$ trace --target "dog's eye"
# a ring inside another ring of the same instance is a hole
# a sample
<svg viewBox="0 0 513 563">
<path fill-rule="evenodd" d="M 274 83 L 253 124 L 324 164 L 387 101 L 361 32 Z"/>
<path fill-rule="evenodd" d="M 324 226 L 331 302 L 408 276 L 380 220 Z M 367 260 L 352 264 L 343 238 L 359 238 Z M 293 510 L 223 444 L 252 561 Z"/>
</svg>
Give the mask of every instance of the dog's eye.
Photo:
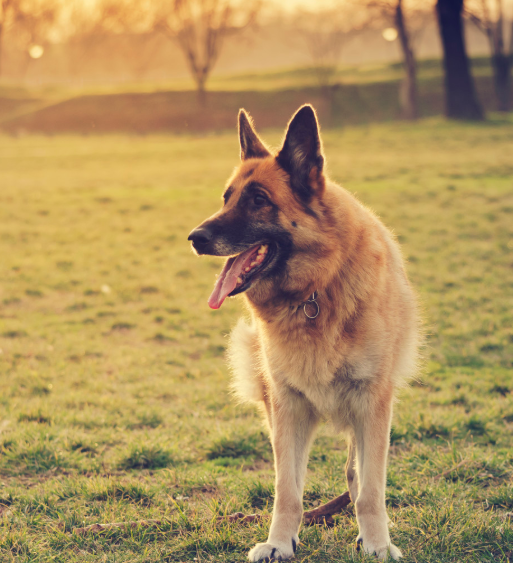
<svg viewBox="0 0 513 563">
<path fill-rule="evenodd" d="M 263 196 L 259 194 L 256 194 L 254 197 L 253 201 L 256 206 L 262 206 L 266 204 L 267 203 L 267 199 Z"/>
<path fill-rule="evenodd" d="M 223 194 L 224 204 L 226 204 L 230 198 L 234 190 L 233 187 L 230 186 Z"/>
</svg>

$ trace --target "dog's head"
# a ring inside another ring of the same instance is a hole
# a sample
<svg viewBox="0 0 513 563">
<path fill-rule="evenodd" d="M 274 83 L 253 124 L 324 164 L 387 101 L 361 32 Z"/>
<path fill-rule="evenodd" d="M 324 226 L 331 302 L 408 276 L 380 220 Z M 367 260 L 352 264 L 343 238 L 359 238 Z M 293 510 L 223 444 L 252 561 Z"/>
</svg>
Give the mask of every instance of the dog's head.
<svg viewBox="0 0 513 563">
<path fill-rule="evenodd" d="M 217 281 L 209 302 L 210 308 L 218 309 L 227 297 L 247 291 L 249 297 L 257 291 L 267 293 L 278 280 L 286 279 L 294 256 L 315 246 L 315 226 L 322 211 L 322 197 L 325 186 L 322 151 L 316 114 L 312 106 L 306 105 L 298 110 L 289 123 L 282 148 L 273 155 L 254 131 L 251 119 L 243 109 L 239 113 L 239 134 L 242 162 L 228 182 L 223 195 L 224 205 L 220 210 L 192 231 L 188 237 L 196 253 L 229 257 Z"/>
</svg>

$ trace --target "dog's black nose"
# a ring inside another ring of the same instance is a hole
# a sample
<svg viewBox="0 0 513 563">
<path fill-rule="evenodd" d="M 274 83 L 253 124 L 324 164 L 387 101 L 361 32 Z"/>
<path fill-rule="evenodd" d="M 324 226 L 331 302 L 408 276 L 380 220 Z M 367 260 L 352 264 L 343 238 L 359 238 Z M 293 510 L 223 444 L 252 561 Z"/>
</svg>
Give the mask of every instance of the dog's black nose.
<svg viewBox="0 0 513 563">
<path fill-rule="evenodd" d="M 189 235 L 188 240 L 192 241 L 192 242 L 195 247 L 199 246 L 203 246 L 209 243 L 212 239 L 213 235 L 212 231 L 205 227 L 198 227 L 192 231 Z"/>
</svg>

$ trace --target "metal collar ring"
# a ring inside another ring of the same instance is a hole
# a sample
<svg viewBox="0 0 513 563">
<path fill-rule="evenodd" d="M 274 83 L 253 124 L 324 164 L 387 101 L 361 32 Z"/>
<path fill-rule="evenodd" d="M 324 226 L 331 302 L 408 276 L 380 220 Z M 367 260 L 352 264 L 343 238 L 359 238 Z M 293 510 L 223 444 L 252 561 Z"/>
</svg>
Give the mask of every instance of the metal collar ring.
<svg viewBox="0 0 513 563">
<path fill-rule="evenodd" d="M 311 296 L 307 301 L 303 303 L 303 309 L 305 316 L 309 319 L 315 319 L 320 313 L 320 308 L 318 303 L 316 300 L 318 297 L 317 291 L 314 291 L 314 292 Z M 312 304 L 316 306 L 316 311 L 314 315 L 309 315 L 307 311 L 307 306 L 308 304 Z"/>
</svg>

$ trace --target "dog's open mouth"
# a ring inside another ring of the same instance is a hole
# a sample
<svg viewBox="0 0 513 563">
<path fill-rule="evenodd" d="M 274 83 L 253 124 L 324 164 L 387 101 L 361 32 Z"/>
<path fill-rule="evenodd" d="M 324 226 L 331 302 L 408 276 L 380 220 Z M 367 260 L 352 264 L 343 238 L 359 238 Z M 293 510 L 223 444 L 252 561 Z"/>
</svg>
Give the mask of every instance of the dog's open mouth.
<svg viewBox="0 0 513 563">
<path fill-rule="evenodd" d="M 251 248 L 234 257 L 230 257 L 227 261 L 222 271 L 217 279 L 214 289 L 209 299 L 208 304 L 212 309 L 216 309 L 220 308 L 226 297 L 235 295 L 248 289 L 253 279 L 269 260 L 271 253 L 267 244 L 262 244 Z"/>
</svg>

